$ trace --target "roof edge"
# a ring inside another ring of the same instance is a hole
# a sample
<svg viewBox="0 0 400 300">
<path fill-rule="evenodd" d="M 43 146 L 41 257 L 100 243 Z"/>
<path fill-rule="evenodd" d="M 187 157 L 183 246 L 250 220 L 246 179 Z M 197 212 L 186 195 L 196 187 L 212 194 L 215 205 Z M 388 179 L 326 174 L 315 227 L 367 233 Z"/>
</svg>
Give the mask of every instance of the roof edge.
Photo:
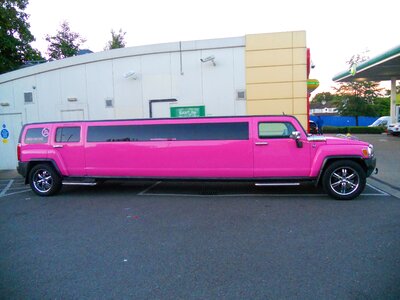
<svg viewBox="0 0 400 300">
<path fill-rule="evenodd" d="M 136 56 L 165 53 L 169 52 L 190 51 L 236 47 L 245 47 L 245 39 L 244 35 L 239 37 L 232 37 L 212 39 L 186 41 L 144 45 L 109 50 L 70 57 L 45 63 L 0 74 L 0 84 L 26 77 L 38 74 L 83 64 L 94 63 L 100 61 L 110 60 Z"/>
<path fill-rule="evenodd" d="M 380 63 L 388 59 L 396 56 L 400 56 L 400 45 L 397 46 L 385 52 L 366 61 L 357 66 L 356 74 L 357 73 L 361 72 L 368 68 Z M 348 77 L 352 76 L 350 72 L 350 70 L 346 70 L 339 73 L 332 78 L 332 80 L 336 82 Z"/>
</svg>

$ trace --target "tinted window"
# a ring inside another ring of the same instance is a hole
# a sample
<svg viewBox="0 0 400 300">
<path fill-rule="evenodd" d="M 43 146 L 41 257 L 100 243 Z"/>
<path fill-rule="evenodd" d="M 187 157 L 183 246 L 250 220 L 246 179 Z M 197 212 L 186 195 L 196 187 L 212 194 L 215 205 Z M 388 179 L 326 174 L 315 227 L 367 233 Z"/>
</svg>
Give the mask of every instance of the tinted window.
<svg viewBox="0 0 400 300">
<path fill-rule="evenodd" d="M 26 131 L 25 138 L 25 143 L 28 144 L 38 144 L 47 143 L 49 134 L 49 129 L 47 128 L 31 128 Z"/>
<path fill-rule="evenodd" d="M 248 122 L 243 122 L 239 123 L 212 123 L 190 124 L 137 125 L 117 126 L 89 126 L 88 131 L 88 142 L 107 142 L 130 141 L 145 141 L 168 140 L 247 140 L 249 137 L 248 126 Z"/>
<path fill-rule="evenodd" d="M 62 128 L 57 128 L 56 135 L 56 142 L 79 142 L 80 140 L 80 127 L 60 127 Z"/>
<path fill-rule="evenodd" d="M 269 123 L 259 123 L 259 137 L 262 138 L 288 138 L 292 132 L 296 130 L 292 124 L 288 122 L 271 122 Z"/>
</svg>

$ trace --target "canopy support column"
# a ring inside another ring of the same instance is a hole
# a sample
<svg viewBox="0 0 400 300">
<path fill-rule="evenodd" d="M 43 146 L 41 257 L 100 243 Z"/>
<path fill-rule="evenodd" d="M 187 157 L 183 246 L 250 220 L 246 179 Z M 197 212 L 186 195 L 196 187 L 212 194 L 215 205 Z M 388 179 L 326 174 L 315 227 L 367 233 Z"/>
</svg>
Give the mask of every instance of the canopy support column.
<svg viewBox="0 0 400 300">
<path fill-rule="evenodd" d="M 390 108 L 390 112 L 391 122 L 393 123 L 397 122 L 396 117 L 396 78 L 391 78 L 391 91 Z"/>
</svg>

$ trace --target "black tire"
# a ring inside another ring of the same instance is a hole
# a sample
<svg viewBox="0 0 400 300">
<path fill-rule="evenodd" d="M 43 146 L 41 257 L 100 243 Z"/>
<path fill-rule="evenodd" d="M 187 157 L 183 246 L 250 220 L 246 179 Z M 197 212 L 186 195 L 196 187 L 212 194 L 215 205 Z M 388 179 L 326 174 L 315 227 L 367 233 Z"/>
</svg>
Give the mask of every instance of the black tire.
<svg viewBox="0 0 400 300">
<path fill-rule="evenodd" d="M 365 188 L 366 184 L 366 173 L 362 167 L 357 163 L 353 161 L 349 160 L 341 160 L 335 162 L 328 166 L 323 175 L 322 182 L 324 189 L 330 196 L 338 200 L 351 200 L 357 197 L 362 193 Z"/>
<path fill-rule="evenodd" d="M 38 164 L 31 169 L 29 173 L 29 183 L 31 188 L 37 195 L 42 196 L 49 196 L 53 195 L 57 193 L 61 190 L 62 185 L 62 181 L 60 176 L 51 165 L 45 164 Z"/>
</svg>

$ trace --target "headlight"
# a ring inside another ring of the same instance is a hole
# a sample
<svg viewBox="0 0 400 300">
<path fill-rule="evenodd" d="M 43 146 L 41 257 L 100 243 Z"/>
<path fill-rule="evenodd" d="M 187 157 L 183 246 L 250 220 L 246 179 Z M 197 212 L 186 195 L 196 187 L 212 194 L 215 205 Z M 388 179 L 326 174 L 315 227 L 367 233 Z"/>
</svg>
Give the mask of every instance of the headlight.
<svg viewBox="0 0 400 300">
<path fill-rule="evenodd" d="M 368 156 L 370 157 L 374 156 L 374 149 L 372 144 L 371 143 L 368 147 Z"/>
<path fill-rule="evenodd" d="M 373 157 L 374 153 L 373 149 L 373 145 L 370 144 L 368 147 L 369 148 L 364 148 L 362 149 L 362 153 L 364 157 L 369 157 L 367 158 Z"/>
</svg>

